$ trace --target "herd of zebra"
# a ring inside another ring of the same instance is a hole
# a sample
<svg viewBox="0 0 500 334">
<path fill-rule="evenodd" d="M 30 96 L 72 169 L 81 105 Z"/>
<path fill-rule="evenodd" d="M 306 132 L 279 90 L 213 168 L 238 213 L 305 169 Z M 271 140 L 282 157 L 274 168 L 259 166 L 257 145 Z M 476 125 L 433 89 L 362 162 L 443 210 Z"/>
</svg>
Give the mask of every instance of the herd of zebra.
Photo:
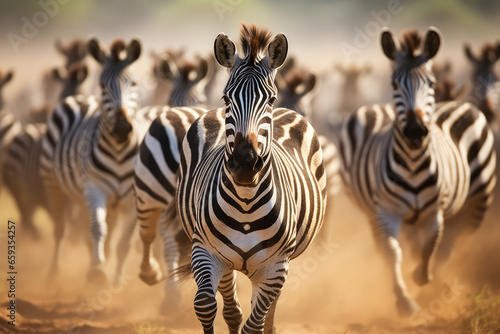
<svg viewBox="0 0 500 334">
<path fill-rule="evenodd" d="M 67 225 L 78 226 L 87 239 L 92 259 L 87 278 L 94 284 L 107 284 L 106 259 L 109 254 L 108 231 L 120 224 L 121 234 L 116 251 L 117 260 L 116 275 L 121 274 L 136 225 L 140 226 L 143 249 L 139 278 L 151 285 L 167 279 L 168 299 L 175 300 L 176 281 L 192 272 L 198 287 L 193 306 L 205 333 L 214 333 L 214 320 L 217 310 L 217 290 L 224 300 L 223 315 L 231 333 L 274 333 L 275 306 L 286 279 L 290 261 L 303 253 L 317 235 L 341 185 L 368 216 L 376 244 L 387 261 L 400 315 L 410 315 L 420 310 L 404 282 L 399 234 L 407 224 L 417 228 L 421 263 L 415 270 L 413 278 L 419 286 L 431 281 L 435 270 L 444 266 L 459 235 L 478 228 L 491 202 L 496 180 L 495 128 L 498 86 L 493 66 L 500 55 L 500 46 L 486 45 L 478 57 L 467 46 L 466 53 L 474 67 L 471 99 L 456 90 L 446 71 L 431 66 L 442 40 L 440 32 L 432 26 L 423 37 L 416 31 L 405 31 L 399 41 L 387 28 L 380 33 L 382 51 L 392 63 L 392 102 L 353 109 L 334 126 L 329 136 L 317 135 L 310 121 L 316 76 L 287 59 L 288 41 L 284 34 L 273 36 L 265 28 L 242 24 L 239 50 L 227 35 L 220 33 L 214 42 L 214 56 L 186 62 L 181 53 L 169 52 L 156 56 L 153 72 L 166 83 L 168 92 L 153 93 L 168 104 L 140 107 L 139 88 L 128 69 L 142 54 L 139 40 L 115 40 L 108 49 L 95 38 L 85 43 L 76 39 L 71 45 L 56 45 L 66 58 L 65 69 L 46 74 L 64 84 L 57 106 L 36 112 L 38 120 L 25 125 L 0 101 L 1 170 L 3 183 L 11 192 L 19 209 L 23 234 L 39 238 L 33 215 L 37 207 L 46 208 L 54 224 L 55 245 L 50 274 L 58 274 L 60 246 Z M 100 65 L 100 97 L 82 95 L 79 90 L 88 73 L 84 60 L 88 52 Z M 250 317 L 243 323 L 243 314 L 237 297 L 235 270 L 250 278 L 253 290 Z M 205 107 L 212 92 L 217 63 L 228 70 L 228 79 L 221 96 L 225 105 L 215 109 Z M 160 230 L 169 277 L 163 274 L 152 243 Z M 0 74 L 0 90 L 12 77 L 12 73 Z M 354 98 L 352 88 L 343 94 Z M 334 216 L 326 224 L 335 224 Z"/>
</svg>

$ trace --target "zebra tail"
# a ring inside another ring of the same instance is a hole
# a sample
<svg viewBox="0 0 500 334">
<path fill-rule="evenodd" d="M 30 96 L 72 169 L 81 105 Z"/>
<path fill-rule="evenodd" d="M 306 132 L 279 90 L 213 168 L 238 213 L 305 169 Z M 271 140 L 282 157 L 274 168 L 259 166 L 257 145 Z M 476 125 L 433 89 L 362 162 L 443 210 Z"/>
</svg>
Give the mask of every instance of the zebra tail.
<svg viewBox="0 0 500 334">
<path fill-rule="evenodd" d="M 169 278 L 179 282 L 183 282 L 188 280 L 194 277 L 192 272 L 192 268 L 191 263 L 190 263 L 183 265 L 175 269 L 169 274 Z"/>
</svg>

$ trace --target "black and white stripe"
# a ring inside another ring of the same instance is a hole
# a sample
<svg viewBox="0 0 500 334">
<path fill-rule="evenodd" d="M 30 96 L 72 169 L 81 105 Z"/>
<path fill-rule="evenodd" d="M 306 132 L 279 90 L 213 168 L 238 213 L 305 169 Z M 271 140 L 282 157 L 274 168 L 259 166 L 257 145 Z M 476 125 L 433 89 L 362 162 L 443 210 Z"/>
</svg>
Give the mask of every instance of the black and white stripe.
<svg viewBox="0 0 500 334">
<path fill-rule="evenodd" d="M 105 281 L 104 267 L 105 259 L 104 247 L 108 229 L 113 227 L 119 219 L 124 228 L 118 246 L 117 275 L 121 272 L 124 260 L 129 248 L 130 240 L 135 223 L 135 216 L 133 188 L 133 169 L 138 147 L 151 121 L 137 113 L 138 105 L 137 87 L 126 69 L 140 56 L 141 46 L 137 40 L 132 40 L 129 45 L 118 39 L 111 45 L 111 52 L 107 52 L 96 39 L 91 39 L 88 44 L 89 53 L 102 65 L 101 85 L 102 95 L 100 103 L 95 97 L 86 98 L 81 96 L 70 97 L 58 106 L 49 119 L 47 131 L 42 142 L 42 171 L 48 194 L 52 217 L 55 223 L 56 249 L 52 270 L 57 270 L 57 257 L 59 245 L 64 230 L 63 215 L 65 204 L 70 200 L 85 205 L 90 216 L 93 245 L 92 264 L 88 278 Z"/>
<path fill-rule="evenodd" d="M 42 180 L 40 176 L 40 168 L 41 140 L 46 129 L 46 125 L 40 123 L 26 124 L 20 133 L 15 136 L 8 146 L 5 164 L 4 181 L 12 195 L 20 213 L 20 219 L 23 230 L 35 239 L 39 238 L 39 232 L 35 226 L 33 219 L 33 214 L 38 207 L 42 207 L 46 208 L 46 199 Z M 87 75 L 87 69 L 85 65 L 79 64 L 73 64 L 67 72 L 63 74 L 60 70 L 54 70 L 53 75 L 64 84 L 60 99 L 61 101 L 65 98 L 69 96 L 78 94 L 81 86 Z"/>
<path fill-rule="evenodd" d="M 399 313 L 412 314 L 420 308 L 408 292 L 401 270 L 402 253 L 398 239 L 400 230 L 415 228 L 411 238 L 415 240 L 417 232 L 422 235 L 421 263 L 414 272 L 414 279 L 420 286 L 427 283 L 433 278 L 431 266 L 434 262 L 438 265 L 444 263 L 449 256 L 456 238 L 464 229 L 478 227 L 490 203 L 496 180 L 495 171 L 496 160 L 492 134 L 482 113 L 470 103 L 449 102 L 435 106 L 433 89 L 434 79 L 430 64 L 440 45 L 440 33 L 434 28 L 430 28 L 420 48 L 420 36 L 415 32 L 406 32 L 400 45 L 388 30 L 382 32 L 382 46 L 386 55 L 396 62 L 392 79 L 394 104 L 362 107 L 346 121 L 342 130 L 339 148 L 342 162 L 342 177 L 357 203 L 368 214 L 378 247 L 384 253 L 390 268 Z"/>
<path fill-rule="evenodd" d="M 324 173 L 321 148 L 313 128 L 303 117 L 289 109 L 273 109 L 277 91 L 274 81 L 276 70 L 284 61 L 287 51 L 287 42 L 284 34 L 279 34 L 269 43 L 271 37 L 268 31 L 244 25 L 241 34 L 244 58 L 236 56 L 234 43 L 223 33 L 218 36 L 215 43 L 215 55 L 220 64 L 232 70 L 224 92 L 226 107 L 207 112 L 197 120 L 189 130 L 183 142 L 176 200 L 178 213 L 187 234 L 193 241 L 191 263 L 198 290 L 194 303 L 196 313 L 206 333 L 214 333 L 213 325 L 217 307 L 215 296 L 218 289 L 224 300 L 223 315 L 231 333 L 238 333 L 243 319 L 235 288 L 235 269 L 250 277 L 253 286 L 252 311 L 241 333 L 274 333 L 274 311 L 278 297 L 287 277 L 289 262 L 305 250 L 321 227 L 326 199 L 326 178 Z"/>
</svg>

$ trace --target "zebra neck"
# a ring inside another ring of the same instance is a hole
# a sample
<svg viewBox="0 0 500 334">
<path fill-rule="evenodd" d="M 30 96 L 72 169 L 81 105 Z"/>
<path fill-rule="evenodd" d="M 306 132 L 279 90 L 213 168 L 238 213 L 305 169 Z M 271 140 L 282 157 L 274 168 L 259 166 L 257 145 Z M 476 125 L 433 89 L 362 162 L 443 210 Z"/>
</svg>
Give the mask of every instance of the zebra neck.
<svg viewBox="0 0 500 334">
<path fill-rule="evenodd" d="M 129 147 L 136 141 L 136 138 L 133 130 L 126 141 L 119 143 L 106 127 L 104 119 L 101 114 L 101 118 L 99 124 L 99 129 L 97 138 L 99 138 L 95 141 L 95 145 L 102 149 L 104 149 L 110 153 L 116 155 L 118 155 L 125 151 Z"/>
<path fill-rule="evenodd" d="M 222 196 L 229 202 L 235 203 L 244 208 L 251 208 L 264 198 L 264 197 L 269 196 L 273 193 L 274 186 L 273 181 L 273 175 L 272 170 L 269 166 L 265 166 L 262 171 L 262 175 L 257 185 L 255 186 L 242 186 L 235 183 L 229 171 L 224 167 L 221 174 L 221 181 L 218 188 L 219 196 Z"/>
<path fill-rule="evenodd" d="M 430 138 L 431 134 L 429 134 L 429 137 L 421 147 L 417 148 L 412 148 L 407 145 L 403 136 L 396 126 L 393 126 L 393 132 L 392 143 L 390 151 L 391 156 L 397 163 L 410 171 L 415 172 L 422 168 L 423 164 L 428 164 L 431 156 L 430 143 Z"/>
</svg>

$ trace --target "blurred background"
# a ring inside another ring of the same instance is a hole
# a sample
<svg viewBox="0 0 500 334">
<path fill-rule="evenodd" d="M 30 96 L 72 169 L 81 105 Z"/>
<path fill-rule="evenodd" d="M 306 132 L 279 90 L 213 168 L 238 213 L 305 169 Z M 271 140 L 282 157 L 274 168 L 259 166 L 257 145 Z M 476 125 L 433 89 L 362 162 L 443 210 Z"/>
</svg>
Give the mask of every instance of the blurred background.
<svg viewBox="0 0 500 334">
<path fill-rule="evenodd" d="M 145 2 L 126 0 L 90 1 L 70 0 L 50 0 L 28 1 L 2 0 L 0 4 L 0 49 L 1 69 L 14 68 L 17 78 L 6 89 L 5 100 L 13 104 L 21 115 L 27 107 L 25 97 L 16 99 L 16 91 L 26 85 L 25 77 L 31 82 L 39 80 L 43 71 L 54 66 L 60 66 L 61 58 L 54 48 L 54 40 L 61 39 L 64 43 L 76 37 L 96 36 L 107 45 L 115 38 L 120 37 L 127 40 L 136 36 L 143 42 L 143 55 L 135 67 L 139 83 L 149 71 L 150 51 L 184 48 L 189 53 L 207 54 L 212 51 L 214 39 L 218 33 L 224 32 L 237 42 L 240 22 L 255 23 L 269 28 L 273 33 L 284 32 L 289 40 L 289 53 L 297 58 L 302 65 L 326 75 L 322 88 L 327 91 L 320 95 L 316 106 L 322 110 L 335 106 L 337 92 L 327 84 L 338 81 L 333 66 L 351 63 L 372 65 L 372 81 L 366 80 L 360 83 L 366 90 L 367 102 L 381 102 L 390 98 L 375 81 L 387 80 L 389 63 L 382 55 L 378 40 L 378 30 L 383 26 L 388 26 L 397 36 L 403 29 L 416 28 L 422 32 L 432 24 L 440 29 L 445 40 L 436 60 L 451 59 L 455 65 L 453 74 L 460 83 L 468 77 L 462 43 L 469 42 L 476 50 L 484 42 L 497 40 L 500 27 L 500 1 L 476 0 L 386 0 L 364 1 L 340 0 L 336 1 L 262 0 L 190 0 L 168 1 L 152 0 Z M 323 94 L 328 94 L 329 99 L 321 99 Z M 96 64 L 90 59 L 89 66 Z"/>
</svg>

